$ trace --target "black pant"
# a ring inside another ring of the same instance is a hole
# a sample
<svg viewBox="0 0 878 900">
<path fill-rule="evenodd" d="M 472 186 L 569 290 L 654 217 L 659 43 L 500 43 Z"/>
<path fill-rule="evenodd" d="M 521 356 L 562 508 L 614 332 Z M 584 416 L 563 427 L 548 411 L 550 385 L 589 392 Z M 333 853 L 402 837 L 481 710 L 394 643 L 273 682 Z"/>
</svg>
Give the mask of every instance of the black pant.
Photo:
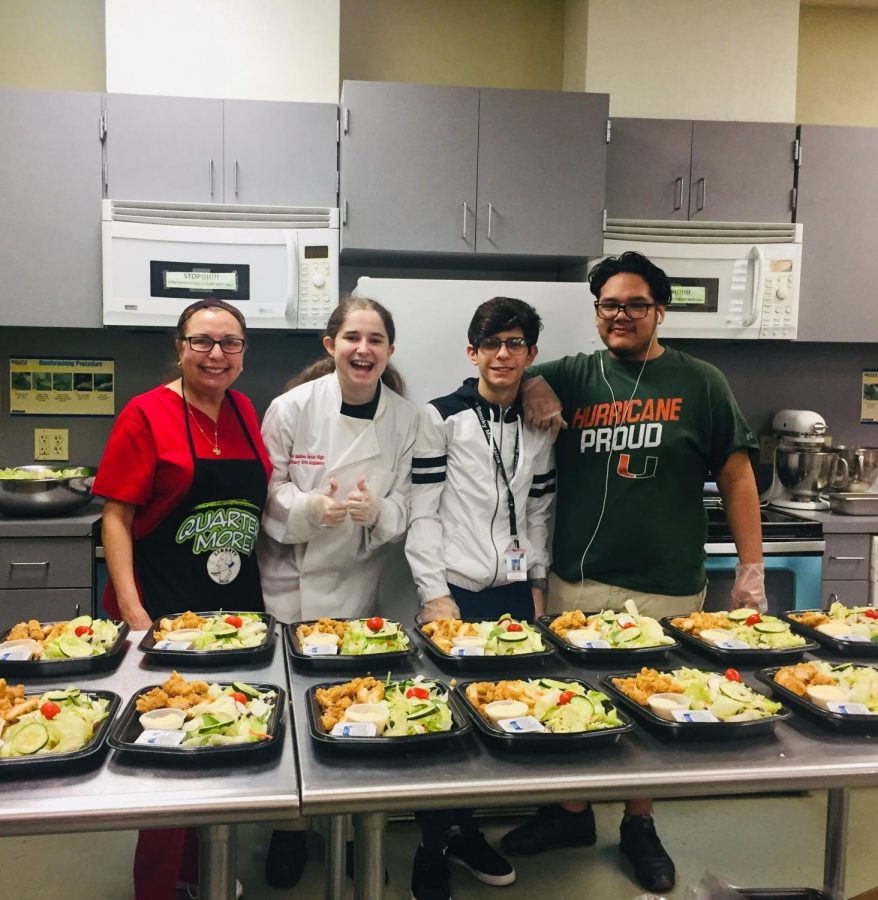
<svg viewBox="0 0 878 900">
<path fill-rule="evenodd" d="M 470 837 L 479 834 L 479 829 L 473 818 L 473 812 L 469 809 L 462 809 L 456 810 L 445 809 L 441 810 L 425 810 L 415 812 L 415 820 L 422 832 L 422 844 L 429 853 L 439 854 L 443 853 L 447 844 L 447 836 L 452 827 L 457 826 L 463 837 Z"/>
<path fill-rule="evenodd" d="M 531 587 L 528 581 L 518 581 L 474 592 L 449 583 L 451 595 L 459 607 L 462 619 L 481 620 L 496 619 L 507 612 L 517 619 L 532 622 L 534 618 L 534 607 Z"/>
</svg>

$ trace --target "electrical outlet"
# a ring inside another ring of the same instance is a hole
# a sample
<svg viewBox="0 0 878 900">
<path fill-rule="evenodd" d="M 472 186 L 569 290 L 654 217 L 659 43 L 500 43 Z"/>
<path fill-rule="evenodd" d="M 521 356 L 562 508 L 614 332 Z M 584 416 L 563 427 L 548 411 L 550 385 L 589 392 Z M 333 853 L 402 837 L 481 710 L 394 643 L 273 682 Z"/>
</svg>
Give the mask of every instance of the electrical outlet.
<svg viewBox="0 0 878 900">
<path fill-rule="evenodd" d="M 34 456 L 35 460 L 46 460 L 65 461 L 69 460 L 68 441 L 68 429 L 44 429 L 36 428 L 34 432 L 35 447 Z"/>
<path fill-rule="evenodd" d="M 778 444 L 778 438 L 774 435 L 762 435 L 759 439 L 759 465 L 771 465 L 774 461 L 774 454 Z"/>
</svg>

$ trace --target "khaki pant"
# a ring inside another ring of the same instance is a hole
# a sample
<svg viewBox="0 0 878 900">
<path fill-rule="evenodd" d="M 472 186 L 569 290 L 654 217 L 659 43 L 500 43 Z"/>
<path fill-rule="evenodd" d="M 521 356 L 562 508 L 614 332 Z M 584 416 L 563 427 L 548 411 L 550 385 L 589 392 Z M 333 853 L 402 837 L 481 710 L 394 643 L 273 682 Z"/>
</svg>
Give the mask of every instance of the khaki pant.
<svg viewBox="0 0 878 900">
<path fill-rule="evenodd" d="M 666 616 L 685 615 L 702 609 L 707 587 L 694 595 L 675 596 L 643 592 L 605 584 L 589 579 L 573 583 L 565 581 L 550 570 L 548 578 L 547 612 L 553 614 L 574 609 L 592 612 L 608 609 L 617 612 L 624 611 L 625 599 L 633 599 L 640 614 L 660 619 Z"/>
</svg>

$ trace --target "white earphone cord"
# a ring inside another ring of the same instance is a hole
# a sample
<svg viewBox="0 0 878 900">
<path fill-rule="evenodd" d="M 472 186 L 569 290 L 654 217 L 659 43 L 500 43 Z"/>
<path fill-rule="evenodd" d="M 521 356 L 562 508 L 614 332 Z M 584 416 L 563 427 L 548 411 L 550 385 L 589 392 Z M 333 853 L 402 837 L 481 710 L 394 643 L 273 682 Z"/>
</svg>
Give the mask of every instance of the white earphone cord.
<svg viewBox="0 0 878 900">
<path fill-rule="evenodd" d="M 604 489 L 601 507 L 597 523 L 581 557 L 580 564 L 580 583 L 576 600 L 576 606 L 581 608 L 581 599 L 584 586 L 584 561 L 599 531 L 605 512 L 608 495 L 609 474 L 613 456 L 612 441 L 608 454 L 605 472 Z M 657 324 L 652 335 L 648 349 L 637 377 L 628 403 L 629 408 L 634 398 L 656 337 L 657 329 Z M 603 353 L 600 354 L 599 361 L 602 379 L 609 389 L 614 411 L 616 403 L 614 391 L 605 374 L 603 362 Z M 613 428 L 613 439 L 617 429 L 621 426 L 617 423 Z"/>
</svg>

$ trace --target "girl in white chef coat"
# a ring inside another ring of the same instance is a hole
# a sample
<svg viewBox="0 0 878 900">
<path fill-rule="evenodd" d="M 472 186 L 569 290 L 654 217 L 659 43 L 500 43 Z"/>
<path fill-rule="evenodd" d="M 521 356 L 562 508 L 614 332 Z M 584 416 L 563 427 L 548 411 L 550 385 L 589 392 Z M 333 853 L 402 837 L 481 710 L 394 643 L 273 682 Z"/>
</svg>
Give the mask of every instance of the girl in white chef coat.
<svg viewBox="0 0 878 900">
<path fill-rule="evenodd" d="M 259 560 L 266 609 L 281 621 L 313 620 L 322 616 L 345 618 L 375 614 L 378 581 L 387 545 L 403 538 L 407 524 L 407 494 L 418 415 L 416 408 L 388 385 L 400 382 L 388 363 L 394 349 L 395 331 L 391 314 L 375 301 L 352 297 L 338 306 L 329 319 L 323 345 L 334 362 L 333 372 L 295 387 L 274 400 L 265 415 L 261 431 L 273 466 L 264 515 Z"/>
</svg>

